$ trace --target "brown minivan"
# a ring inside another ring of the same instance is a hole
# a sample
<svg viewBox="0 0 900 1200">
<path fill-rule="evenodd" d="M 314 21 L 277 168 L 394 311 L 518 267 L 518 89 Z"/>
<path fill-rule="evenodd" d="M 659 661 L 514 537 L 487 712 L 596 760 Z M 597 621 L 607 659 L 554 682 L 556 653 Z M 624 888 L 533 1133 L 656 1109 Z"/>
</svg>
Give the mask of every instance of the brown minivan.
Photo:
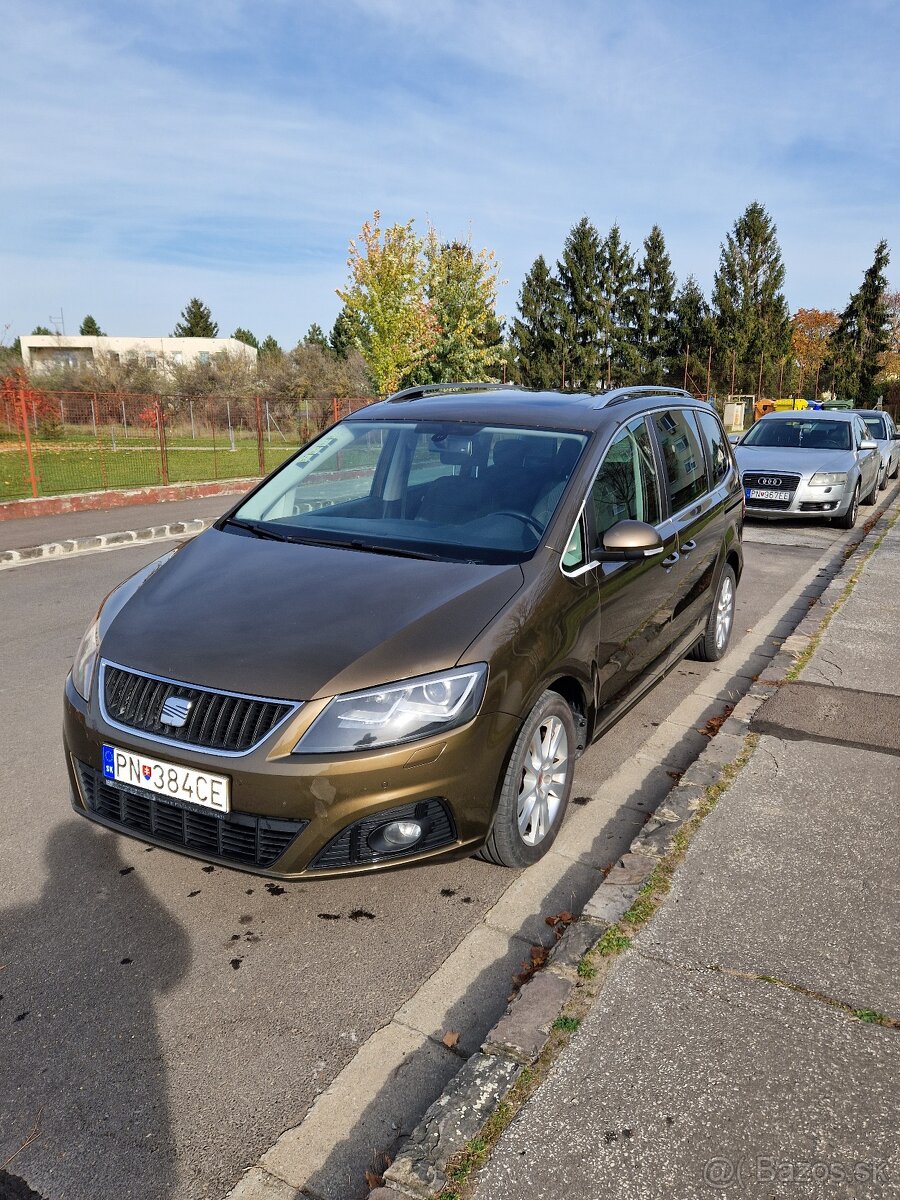
<svg viewBox="0 0 900 1200">
<path fill-rule="evenodd" d="M 212 528 L 138 572 L 110 594 L 82 639 L 65 689 L 65 745 L 75 810 L 110 828 L 216 862 L 283 878 L 316 877 L 477 853 L 492 862 L 518 868 L 538 860 L 552 844 L 564 818 L 577 757 L 686 654 L 717 660 L 728 646 L 741 568 L 742 490 L 727 437 L 712 407 L 674 389 L 636 387 L 595 394 L 536 393 L 505 385 L 450 385 L 411 388 L 337 423 L 270 475 Z"/>
</svg>

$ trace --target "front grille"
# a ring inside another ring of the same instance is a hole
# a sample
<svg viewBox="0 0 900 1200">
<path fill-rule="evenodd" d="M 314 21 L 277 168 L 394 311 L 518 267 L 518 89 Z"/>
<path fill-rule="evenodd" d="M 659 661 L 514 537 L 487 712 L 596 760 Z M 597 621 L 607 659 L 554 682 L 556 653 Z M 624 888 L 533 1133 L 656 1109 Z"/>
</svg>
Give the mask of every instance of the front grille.
<svg viewBox="0 0 900 1200">
<path fill-rule="evenodd" d="M 436 799 L 410 804 L 366 817 L 347 827 L 322 849 L 310 864 L 309 870 L 325 870 L 381 862 L 405 855 L 416 854 L 449 844 L 456 840 L 456 830 L 450 810 L 443 800 Z M 368 844 L 369 836 L 389 821 L 414 819 L 422 823 L 427 830 L 420 842 L 411 847 L 388 852 L 376 852 Z"/>
<path fill-rule="evenodd" d="M 230 753 L 245 753 L 261 741 L 298 706 L 290 703 L 220 692 L 166 680 L 125 669 L 110 663 L 103 663 L 103 696 L 105 715 L 113 722 L 171 742 Z M 174 698 L 190 701 L 190 707 L 185 724 L 178 728 L 160 721 L 164 704 Z"/>
<path fill-rule="evenodd" d="M 742 481 L 745 489 L 752 488 L 763 488 L 791 492 L 789 500 L 765 500 L 746 498 L 747 507 L 760 507 L 768 509 L 786 509 L 790 507 L 800 480 L 800 475 L 773 471 L 769 472 L 745 472 Z M 779 482 L 773 483 L 776 478 Z"/>
<path fill-rule="evenodd" d="M 177 805 L 142 789 L 111 782 L 99 772 L 85 764 L 76 762 L 83 797 L 90 811 L 126 831 L 148 835 L 167 844 L 241 865 L 267 869 L 278 860 L 309 822 L 301 820 L 284 820 L 234 812 L 217 815 Z"/>
</svg>

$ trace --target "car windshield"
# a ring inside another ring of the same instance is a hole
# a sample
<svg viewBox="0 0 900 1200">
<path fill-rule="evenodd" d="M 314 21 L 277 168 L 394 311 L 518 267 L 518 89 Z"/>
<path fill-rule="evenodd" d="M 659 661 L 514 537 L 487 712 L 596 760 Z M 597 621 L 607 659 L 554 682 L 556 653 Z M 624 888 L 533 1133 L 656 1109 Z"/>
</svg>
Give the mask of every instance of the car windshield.
<svg viewBox="0 0 900 1200">
<path fill-rule="evenodd" d="M 885 429 L 884 418 L 881 416 L 866 416 L 862 418 L 871 437 L 877 440 L 885 440 L 887 435 Z"/>
<path fill-rule="evenodd" d="M 349 419 L 339 424 L 309 445 L 261 486 L 225 524 L 255 536 L 346 547 L 351 549 L 448 560 L 499 563 L 523 561 L 535 551 L 587 440 L 586 435 L 542 429 L 501 427 L 441 421 L 404 422 Z"/>
<path fill-rule="evenodd" d="M 819 450 L 847 450 L 851 449 L 850 422 L 844 421 L 812 418 L 770 419 L 762 418 L 750 429 L 740 443 L 745 446 L 789 448 Z"/>
</svg>

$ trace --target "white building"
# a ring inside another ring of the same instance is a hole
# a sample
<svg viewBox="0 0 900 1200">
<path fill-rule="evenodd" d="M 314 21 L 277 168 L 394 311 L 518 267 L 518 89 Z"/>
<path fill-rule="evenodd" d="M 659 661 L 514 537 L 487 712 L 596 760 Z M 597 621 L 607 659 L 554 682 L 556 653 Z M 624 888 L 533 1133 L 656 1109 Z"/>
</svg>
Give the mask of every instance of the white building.
<svg viewBox="0 0 900 1200">
<path fill-rule="evenodd" d="M 32 335 L 19 338 L 24 367 L 30 371 L 48 370 L 62 366 L 75 367 L 83 365 L 90 366 L 104 357 L 116 362 L 134 361 L 155 369 L 164 369 L 168 366 L 188 365 L 212 362 L 217 355 L 224 354 L 256 363 L 258 350 L 235 338 L 167 337 L 136 337 Z"/>
</svg>

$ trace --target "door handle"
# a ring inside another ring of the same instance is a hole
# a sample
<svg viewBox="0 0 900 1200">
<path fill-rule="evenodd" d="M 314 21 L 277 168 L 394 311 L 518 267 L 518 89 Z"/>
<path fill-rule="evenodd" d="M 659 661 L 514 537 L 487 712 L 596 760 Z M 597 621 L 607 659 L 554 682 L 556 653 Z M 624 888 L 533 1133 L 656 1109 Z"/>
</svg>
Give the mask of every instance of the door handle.
<svg viewBox="0 0 900 1200">
<path fill-rule="evenodd" d="M 692 539 L 680 545 L 681 552 L 686 554 L 689 553 L 696 548 L 696 540 Z"/>
<path fill-rule="evenodd" d="M 670 569 L 679 561 L 680 557 L 679 553 L 676 551 L 661 561 L 661 566 L 668 570 Z"/>
</svg>

